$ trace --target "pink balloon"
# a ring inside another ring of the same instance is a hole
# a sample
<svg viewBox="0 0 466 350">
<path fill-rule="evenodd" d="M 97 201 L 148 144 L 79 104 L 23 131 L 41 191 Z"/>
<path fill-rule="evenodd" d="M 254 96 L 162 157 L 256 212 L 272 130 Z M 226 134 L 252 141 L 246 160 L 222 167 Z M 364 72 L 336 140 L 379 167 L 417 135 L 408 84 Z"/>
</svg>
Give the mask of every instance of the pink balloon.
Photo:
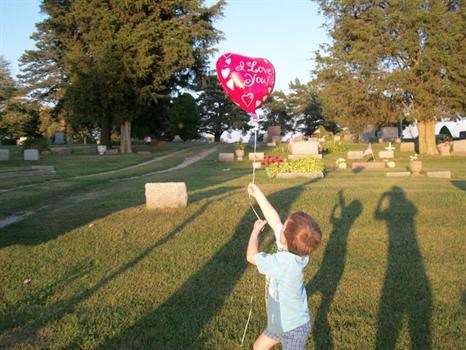
<svg viewBox="0 0 466 350">
<path fill-rule="evenodd" d="M 267 59 L 250 57 L 232 53 L 226 53 L 218 58 L 216 65 L 216 70 L 220 84 L 232 101 L 248 113 L 254 113 L 267 99 L 273 89 L 275 81 L 275 70 L 273 65 Z"/>
</svg>

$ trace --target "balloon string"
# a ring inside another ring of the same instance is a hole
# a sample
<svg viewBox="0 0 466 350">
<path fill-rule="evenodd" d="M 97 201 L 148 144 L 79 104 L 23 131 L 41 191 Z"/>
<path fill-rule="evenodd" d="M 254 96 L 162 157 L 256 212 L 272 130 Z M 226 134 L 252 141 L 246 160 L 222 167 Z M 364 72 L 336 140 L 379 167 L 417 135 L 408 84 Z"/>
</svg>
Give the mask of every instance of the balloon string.
<svg viewBox="0 0 466 350">
<path fill-rule="evenodd" d="M 255 165 L 256 161 L 257 141 L 257 129 L 258 127 L 257 122 L 255 122 L 256 124 L 254 128 L 254 143 L 253 170 L 252 183 L 255 184 L 256 167 Z M 251 208 L 258 220 L 261 220 L 260 216 L 258 214 L 254 208 L 254 206 L 250 196 L 249 196 Z M 252 119 L 256 118 L 256 115 L 255 114 L 251 114 Z"/>
</svg>

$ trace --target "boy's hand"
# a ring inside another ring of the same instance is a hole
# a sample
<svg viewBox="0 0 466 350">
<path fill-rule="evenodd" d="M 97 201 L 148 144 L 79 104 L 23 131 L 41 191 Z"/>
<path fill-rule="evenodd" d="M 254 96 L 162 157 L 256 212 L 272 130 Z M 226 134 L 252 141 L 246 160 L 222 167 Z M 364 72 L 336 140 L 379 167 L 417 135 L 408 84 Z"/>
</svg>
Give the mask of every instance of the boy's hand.
<svg viewBox="0 0 466 350">
<path fill-rule="evenodd" d="M 254 231 L 258 233 L 262 231 L 267 224 L 267 221 L 265 220 L 256 220 L 254 224 L 253 232 Z"/>
<path fill-rule="evenodd" d="M 253 197 L 256 198 L 256 195 L 262 193 L 258 186 L 256 185 L 251 183 L 248 187 L 248 194 Z"/>
</svg>

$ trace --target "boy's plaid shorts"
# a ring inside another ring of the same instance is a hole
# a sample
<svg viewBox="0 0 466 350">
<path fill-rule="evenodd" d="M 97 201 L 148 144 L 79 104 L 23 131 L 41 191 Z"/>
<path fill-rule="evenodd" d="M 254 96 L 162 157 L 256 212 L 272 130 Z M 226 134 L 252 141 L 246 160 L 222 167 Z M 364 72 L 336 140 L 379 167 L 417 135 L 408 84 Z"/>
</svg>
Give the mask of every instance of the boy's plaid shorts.
<svg viewBox="0 0 466 350">
<path fill-rule="evenodd" d="M 290 331 L 277 334 L 265 330 L 264 334 L 269 337 L 282 343 L 282 350 L 302 350 L 306 348 L 307 341 L 312 327 L 310 320 L 308 322 Z"/>
</svg>

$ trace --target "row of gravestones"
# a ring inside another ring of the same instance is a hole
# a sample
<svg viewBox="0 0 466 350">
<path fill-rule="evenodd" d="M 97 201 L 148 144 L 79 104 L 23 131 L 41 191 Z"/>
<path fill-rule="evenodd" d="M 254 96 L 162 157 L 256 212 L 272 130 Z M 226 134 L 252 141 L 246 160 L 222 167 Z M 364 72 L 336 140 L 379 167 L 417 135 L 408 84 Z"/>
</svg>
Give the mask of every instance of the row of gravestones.
<svg viewBox="0 0 466 350">
<path fill-rule="evenodd" d="M 25 151 L 24 149 L 23 157 L 25 161 L 36 161 L 40 160 L 40 155 L 38 150 L 36 149 L 26 149 Z M 0 149 L 0 161 L 6 161 L 10 160 L 10 150 L 6 149 Z"/>
</svg>

